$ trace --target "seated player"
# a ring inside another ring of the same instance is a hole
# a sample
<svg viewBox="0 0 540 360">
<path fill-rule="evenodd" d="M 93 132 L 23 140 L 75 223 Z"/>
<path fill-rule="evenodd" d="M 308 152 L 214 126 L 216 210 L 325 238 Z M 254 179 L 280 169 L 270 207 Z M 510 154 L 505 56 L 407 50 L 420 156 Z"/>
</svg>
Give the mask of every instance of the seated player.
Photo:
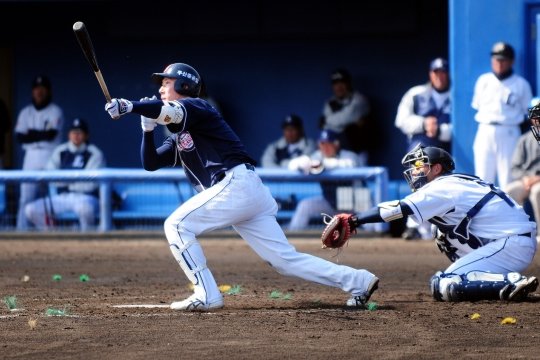
<svg viewBox="0 0 540 360">
<path fill-rule="evenodd" d="M 53 225 L 55 221 L 55 215 L 68 212 L 75 212 L 79 219 L 81 231 L 85 231 L 95 225 L 95 220 L 98 207 L 98 184 L 94 182 L 71 182 L 69 183 L 55 183 L 57 194 L 47 197 L 38 199 L 26 205 L 25 214 L 28 220 L 38 229 L 45 229 Z M 69 140 L 55 148 L 46 166 L 47 170 L 69 169 L 74 170 L 85 170 L 101 168 L 105 166 L 105 161 L 102 151 L 94 145 L 88 143 L 89 130 L 85 120 L 75 118 L 72 123 L 68 134 Z"/>
</svg>

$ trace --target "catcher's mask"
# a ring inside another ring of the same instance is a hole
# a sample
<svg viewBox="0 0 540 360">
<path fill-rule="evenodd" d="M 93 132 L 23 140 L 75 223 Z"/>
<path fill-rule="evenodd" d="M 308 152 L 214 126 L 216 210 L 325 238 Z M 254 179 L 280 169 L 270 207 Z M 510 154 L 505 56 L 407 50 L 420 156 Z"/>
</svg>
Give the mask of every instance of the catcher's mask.
<svg viewBox="0 0 540 360">
<path fill-rule="evenodd" d="M 406 154 L 402 160 L 402 164 L 406 169 L 403 174 L 413 193 L 428 183 L 427 175 L 431 172 L 431 166 L 435 164 L 441 164 L 444 173 L 451 173 L 455 168 L 455 164 L 450 154 L 441 148 L 433 147 L 425 147 L 419 144 L 415 148 Z"/>
<path fill-rule="evenodd" d="M 528 110 L 530 111 L 529 112 L 528 116 L 530 123 L 530 129 L 538 143 L 540 144 L 540 102 Z"/>
</svg>

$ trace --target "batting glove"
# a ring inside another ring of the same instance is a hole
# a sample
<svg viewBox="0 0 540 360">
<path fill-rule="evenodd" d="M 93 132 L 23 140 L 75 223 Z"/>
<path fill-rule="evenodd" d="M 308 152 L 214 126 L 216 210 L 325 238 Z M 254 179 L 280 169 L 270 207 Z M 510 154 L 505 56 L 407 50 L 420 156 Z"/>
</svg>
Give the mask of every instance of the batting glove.
<svg viewBox="0 0 540 360">
<path fill-rule="evenodd" d="M 143 131 L 145 132 L 149 132 L 153 131 L 157 124 L 155 119 L 149 118 L 142 116 L 141 117 L 141 126 Z"/>
<path fill-rule="evenodd" d="M 144 97 L 140 99 L 141 102 L 148 101 L 157 100 L 157 99 L 156 95 L 151 96 L 153 97 Z"/>
<path fill-rule="evenodd" d="M 113 119 L 117 119 L 121 116 L 132 111 L 133 107 L 133 105 L 130 100 L 122 99 L 117 99 L 115 98 L 105 105 L 105 109 Z"/>
</svg>

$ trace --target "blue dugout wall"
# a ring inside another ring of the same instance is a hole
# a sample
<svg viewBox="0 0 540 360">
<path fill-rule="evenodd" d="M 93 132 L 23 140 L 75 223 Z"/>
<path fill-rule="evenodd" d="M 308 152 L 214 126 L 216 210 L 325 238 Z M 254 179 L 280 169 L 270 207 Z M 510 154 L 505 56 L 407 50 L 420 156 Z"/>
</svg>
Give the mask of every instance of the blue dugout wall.
<svg viewBox="0 0 540 360">
<path fill-rule="evenodd" d="M 476 79 L 482 73 L 491 71 L 490 66 L 490 51 L 493 44 L 498 41 L 504 41 L 513 45 L 516 51 L 515 72 L 525 77 L 530 83 L 533 89 L 533 96 L 538 93 L 536 81 L 536 19 L 535 14 L 539 11 L 540 1 L 512 0 L 449 0 L 450 24 L 449 38 L 450 56 L 450 65 L 453 78 L 453 114 L 454 130 L 453 153 L 458 171 L 474 173 L 474 164 L 472 147 L 477 127 L 474 117 L 475 112 L 470 106 Z"/>
<path fill-rule="evenodd" d="M 438 56 L 448 56 L 448 4 L 446 0 L 430 0 L 349 2 L 340 0 L 321 4 L 305 1 L 260 0 L 247 2 L 227 1 L 170 2 L 158 0 L 140 7 L 128 1 L 0 1 L 0 47 L 11 49 L 13 56 L 12 110 L 15 115 L 29 100 L 31 78 L 38 73 L 45 73 L 52 78 L 55 101 L 64 108 L 67 119 L 80 116 L 90 120 L 93 141 L 104 150 L 110 167 L 140 167 L 139 153 L 140 133 L 139 120 L 134 114 L 113 122 L 103 110 L 104 100 L 94 75 L 82 55 L 71 29 L 75 21 L 84 21 L 92 37 L 105 80 L 113 96 L 135 99 L 157 93 L 157 88 L 150 83 L 150 73 L 162 70 L 167 63 L 181 61 L 193 64 L 206 79 L 210 93 L 220 104 L 226 118 L 245 143 L 250 153 L 259 160 L 265 145 L 280 136 L 280 123 L 286 114 L 293 112 L 303 117 L 308 135 L 316 138 L 323 101 L 332 94 L 328 75 L 337 67 L 347 67 L 353 75 L 355 87 L 369 97 L 373 110 L 373 118 L 379 129 L 370 165 L 389 167 L 391 179 L 402 179 L 400 161 L 406 148 L 405 137 L 393 124 L 400 98 L 409 87 L 427 81 L 429 60 Z M 21 160 L 20 146 L 15 142 L 14 168 L 20 168 Z M 26 36 L 22 31 L 24 24 L 32 24 L 36 32 Z"/>
<path fill-rule="evenodd" d="M 489 69 L 489 52 L 494 41 L 509 41 L 517 51 L 515 70 L 529 79 L 536 95 L 536 29 L 534 25 L 540 1 L 522 0 L 425 0 L 366 2 L 352 5 L 345 1 L 337 1 L 331 6 L 301 2 L 260 1 L 247 4 L 218 2 L 183 3 L 175 12 L 183 15 L 171 16 L 157 10 L 166 8 L 168 3 L 159 1 L 151 8 L 138 8 L 126 1 L 76 1 L 0 1 L 0 47 L 12 55 L 11 79 L 1 79 L 0 86 L 9 87 L 13 100 L 10 106 L 14 116 L 29 99 L 29 83 L 36 73 L 46 73 L 53 79 L 55 100 L 64 108 L 68 120 L 79 115 L 91 120 L 92 140 L 106 152 L 110 167 L 139 167 L 139 120 L 132 114 L 118 121 L 109 120 L 103 110 L 104 100 L 93 74 L 83 58 L 71 30 L 72 24 L 79 19 L 85 21 L 93 37 L 100 65 L 112 95 L 136 99 L 157 92 L 148 79 L 151 73 L 162 69 L 167 63 L 181 60 L 195 65 L 206 78 L 211 95 L 220 103 L 227 119 L 243 139 L 251 154 L 259 160 L 265 144 L 280 135 L 279 123 L 287 113 L 296 112 L 304 118 L 308 135 L 315 137 L 322 103 L 330 94 L 328 75 L 337 66 L 348 67 L 352 73 L 356 87 L 369 97 L 380 132 L 371 159 L 372 165 L 389 167 L 391 180 L 401 178 L 400 160 L 405 148 L 405 138 L 393 125 L 396 109 L 402 95 L 409 87 L 427 81 L 427 62 L 436 55 L 449 56 L 453 83 L 454 154 L 459 171 L 473 172 L 472 145 L 476 128 L 473 110 L 470 106 L 475 79 Z M 40 31 L 26 36 L 22 31 L 23 24 L 32 24 Z M 14 144 L 14 168 L 20 167 L 20 145 Z"/>
</svg>

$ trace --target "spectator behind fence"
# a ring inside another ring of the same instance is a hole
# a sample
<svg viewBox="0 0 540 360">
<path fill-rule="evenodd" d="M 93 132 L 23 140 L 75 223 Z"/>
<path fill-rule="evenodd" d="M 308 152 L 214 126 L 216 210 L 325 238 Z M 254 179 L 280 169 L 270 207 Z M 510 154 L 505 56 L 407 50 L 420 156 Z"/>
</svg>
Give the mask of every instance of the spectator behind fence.
<svg viewBox="0 0 540 360">
<path fill-rule="evenodd" d="M 331 75 L 331 82 L 333 94 L 324 104 L 323 113 L 320 119 L 320 128 L 333 131 L 338 136 L 341 148 L 356 152 L 363 158 L 362 162 L 367 163 L 368 159 L 368 147 L 372 140 L 370 139 L 371 127 L 367 120 L 370 113 L 370 106 L 366 97 L 354 89 L 351 75 L 348 70 L 341 68 L 335 70 Z"/>
<path fill-rule="evenodd" d="M 0 169 L 4 168 L 6 163 L 4 158 L 6 151 L 6 136 L 10 133 L 11 129 L 11 118 L 6 104 L 4 100 L 0 98 Z"/>
<path fill-rule="evenodd" d="M 407 151 L 411 150 L 418 145 L 438 147 L 450 152 L 452 127 L 451 120 L 451 114 L 450 81 L 448 63 L 446 59 L 440 57 L 432 60 L 429 66 L 429 79 L 427 83 L 410 88 L 403 96 L 399 104 L 395 121 L 395 126 L 401 130 L 407 137 L 408 144 Z M 402 236 L 405 240 L 422 239 L 432 239 L 429 222 L 417 224 L 409 217 L 406 222 L 406 228 Z"/>
<path fill-rule="evenodd" d="M 292 159 L 302 155 L 309 155 L 315 151 L 315 142 L 311 139 L 305 136 L 303 121 L 298 115 L 290 114 L 283 121 L 281 125 L 282 131 L 282 137 L 269 144 L 264 151 L 261 161 L 261 166 L 267 168 L 288 168 L 289 163 Z"/>
<path fill-rule="evenodd" d="M 532 97 L 531 87 L 526 79 L 514 73 L 513 68 L 515 53 L 512 46 L 503 42 L 497 42 L 491 50 L 491 72 L 480 75 L 475 84 L 472 105 L 476 111 L 475 120 L 479 123 L 473 145 L 475 174 L 486 181 L 494 184 L 497 179 L 499 187 L 505 188 L 511 180 L 511 166 L 513 153 L 521 133 L 520 126 L 526 118 Z"/>
<path fill-rule="evenodd" d="M 52 90 L 50 81 L 46 76 L 40 75 L 33 79 L 32 84 L 32 103 L 24 107 L 20 112 L 18 116 L 15 131 L 17 140 L 21 143 L 25 153 L 22 168 L 24 170 L 43 170 L 49 159 L 55 147 L 60 144 L 64 118 L 63 111 L 59 106 L 52 102 Z M 22 183 L 20 187 L 20 193 L 17 220 L 17 229 L 25 231 L 28 227 L 28 223 L 25 214 L 25 205 L 39 196 L 39 186 L 35 183 Z"/>
<path fill-rule="evenodd" d="M 510 182 L 505 188 L 505 191 L 517 202 L 522 206 L 529 199 L 537 226 L 540 224 L 540 148 L 532 131 L 528 131 L 519 138 L 517 145 L 513 154 L 511 170 L 514 181 Z"/>
<path fill-rule="evenodd" d="M 55 216 L 70 212 L 74 212 L 78 217 L 81 231 L 86 231 L 95 225 L 95 220 L 98 207 L 98 184 L 94 182 L 71 182 L 67 183 L 55 183 L 56 194 L 47 195 L 30 203 L 25 206 L 25 214 L 27 218 L 38 229 L 45 229 L 55 225 Z M 69 140 L 55 148 L 53 153 L 46 166 L 47 170 L 69 169 L 78 170 L 85 170 L 96 169 L 105 167 L 105 159 L 101 150 L 94 145 L 89 143 L 89 131 L 87 123 L 82 119 L 77 118 L 72 121 L 68 135 Z"/>
<path fill-rule="evenodd" d="M 296 158 L 290 161 L 289 166 L 290 170 L 299 170 L 306 174 L 317 174 L 327 169 L 346 168 L 350 168 L 364 166 L 357 154 L 351 151 L 341 149 L 338 134 L 330 130 L 323 130 L 320 134 L 318 141 L 319 150 L 315 151 L 311 156 L 304 155 Z M 289 230 L 302 230 L 308 227 L 310 219 L 314 217 L 321 217 L 321 213 L 332 215 L 336 213 L 337 203 L 337 191 L 338 183 L 325 181 L 321 183 L 322 196 L 317 196 L 304 199 L 299 202 L 289 225 Z"/>
</svg>

